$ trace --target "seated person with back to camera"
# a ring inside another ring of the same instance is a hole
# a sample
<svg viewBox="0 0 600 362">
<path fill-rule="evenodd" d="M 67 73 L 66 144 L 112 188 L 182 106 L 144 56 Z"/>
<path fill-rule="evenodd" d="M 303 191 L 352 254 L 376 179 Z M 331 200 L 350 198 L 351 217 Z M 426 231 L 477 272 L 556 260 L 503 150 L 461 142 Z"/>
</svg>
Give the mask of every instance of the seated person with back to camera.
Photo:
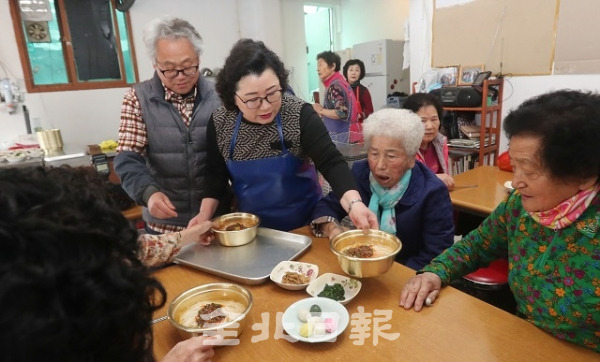
<svg viewBox="0 0 600 362">
<path fill-rule="evenodd" d="M 0 261 L 0 306 L 3 312 L 0 327 L 5 332 L 0 340 L 3 359 L 10 361 L 152 361 L 152 314 L 166 304 L 166 291 L 138 258 L 137 232 L 131 227 L 107 192 L 103 179 L 91 168 L 39 168 L 12 168 L 0 171 L 0 243 L 2 250 Z M 162 361 L 208 361 L 214 354 L 213 345 L 220 343 L 218 338 L 199 336 L 179 342 Z"/>
</svg>

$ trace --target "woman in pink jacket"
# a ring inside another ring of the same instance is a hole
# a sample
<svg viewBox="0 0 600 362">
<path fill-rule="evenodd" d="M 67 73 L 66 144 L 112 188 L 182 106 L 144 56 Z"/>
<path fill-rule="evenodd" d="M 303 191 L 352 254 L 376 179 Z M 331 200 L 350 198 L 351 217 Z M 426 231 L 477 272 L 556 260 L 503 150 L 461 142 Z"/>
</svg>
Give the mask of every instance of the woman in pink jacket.
<svg viewBox="0 0 600 362">
<path fill-rule="evenodd" d="M 425 133 L 415 159 L 424 163 L 445 183 L 449 190 L 453 190 L 455 186 L 453 177 L 449 175 L 449 162 L 447 138 L 439 133 L 441 123 L 440 119 L 443 114 L 443 107 L 441 101 L 435 96 L 428 93 L 414 93 L 404 101 L 403 108 L 411 110 L 420 116 L 425 128 Z"/>
</svg>

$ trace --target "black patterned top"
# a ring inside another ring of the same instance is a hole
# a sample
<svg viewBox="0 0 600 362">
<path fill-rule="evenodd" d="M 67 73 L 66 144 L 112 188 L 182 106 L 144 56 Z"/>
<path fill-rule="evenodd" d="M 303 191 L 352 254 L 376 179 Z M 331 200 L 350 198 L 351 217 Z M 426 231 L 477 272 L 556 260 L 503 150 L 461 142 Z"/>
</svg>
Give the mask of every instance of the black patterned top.
<svg viewBox="0 0 600 362">
<path fill-rule="evenodd" d="M 343 195 L 346 191 L 356 189 L 355 183 L 345 160 L 332 141 L 321 119 L 311 105 L 296 97 L 284 94 L 282 101 L 281 114 L 285 147 L 295 156 L 313 161 L 317 169 L 329 183 L 337 195 Z M 209 122 L 207 130 L 207 147 L 208 157 L 206 177 L 206 197 L 220 199 L 224 194 L 229 175 L 225 162 L 229 157 L 230 144 L 234 130 L 237 113 L 220 107 L 213 114 Z M 265 125 L 252 123 L 242 119 L 240 128 L 232 159 L 237 161 L 258 159 L 279 155 L 282 149 L 275 121 Z"/>
</svg>

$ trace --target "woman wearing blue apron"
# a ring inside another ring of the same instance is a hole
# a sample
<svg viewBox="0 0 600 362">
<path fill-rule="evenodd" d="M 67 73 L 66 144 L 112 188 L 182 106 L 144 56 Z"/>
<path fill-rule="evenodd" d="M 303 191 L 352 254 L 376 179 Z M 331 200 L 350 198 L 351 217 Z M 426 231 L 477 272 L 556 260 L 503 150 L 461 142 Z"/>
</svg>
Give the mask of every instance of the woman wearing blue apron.
<svg viewBox="0 0 600 362">
<path fill-rule="evenodd" d="M 294 96 L 284 93 L 288 86 L 287 72 L 279 57 L 261 42 L 242 38 L 233 48 L 217 78 L 216 88 L 223 103 L 213 114 L 207 128 L 207 148 L 206 191 L 201 204 L 200 213 L 191 221 L 191 225 L 211 218 L 228 183 L 232 185 L 237 203 L 237 211 L 254 213 L 261 218 L 261 226 L 287 231 L 309 224 L 313 208 L 322 195 L 317 175 L 317 169 L 340 197 L 340 204 L 346 210 L 351 209 L 350 217 L 358 228 L 378 228 L 376 216 L 363 204 L 350 171 L 342 155 L 333 143 L 322 121 L 310 104 Z"/>
<path fill-rule="evenodd" d="M 322 194 L 315 167 L 306 160 L 302 160 L 290 153 L 285 147 L 280 114 L 275 117 L 282 148 L 280 155 L 260 159 L 235 161 L 231 158 L 238 135 L 243 113 L 239 113 L 236 122 L 230 148 L 230 157 L 227 161 L 227 167 L 232 178 L 234 190 L 240 211 L 253 213 L 259 216 L 261 220 L 261 226 L 285 230 L 291 230 L 307 224 L 313 209 Z"/>
</svg>

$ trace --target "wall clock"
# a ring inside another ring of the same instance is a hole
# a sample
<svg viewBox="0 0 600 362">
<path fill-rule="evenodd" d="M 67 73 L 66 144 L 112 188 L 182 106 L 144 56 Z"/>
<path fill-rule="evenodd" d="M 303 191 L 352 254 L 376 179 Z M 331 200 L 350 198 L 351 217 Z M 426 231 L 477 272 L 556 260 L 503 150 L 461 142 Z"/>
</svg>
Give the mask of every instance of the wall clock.
<svg viewBox="0 0 600 362">
<path fill-rule="evenodd" d="M 27 37 L 29 42 L 49 42 L 51 41 L 48 27 L 48 23 L 44 21 L 24 21 Z"/>
</svg>

